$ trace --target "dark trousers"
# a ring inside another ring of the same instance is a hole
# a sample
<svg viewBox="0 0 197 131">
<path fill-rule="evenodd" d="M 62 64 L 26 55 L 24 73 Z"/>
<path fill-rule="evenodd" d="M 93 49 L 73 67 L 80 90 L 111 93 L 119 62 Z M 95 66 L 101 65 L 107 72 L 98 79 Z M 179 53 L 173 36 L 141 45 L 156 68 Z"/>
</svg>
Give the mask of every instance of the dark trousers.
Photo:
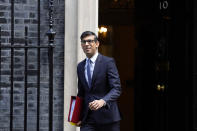
<svg viewBox="0 0 197 131">
<path fill-rule="evenodd" d="M 85 124 L 80 127 L 80 131 L 120 131 L 120 122 L 113 122 L 115 123 L 107 124 L 102 124 L 88 123 L 83 123 Z"/>
</svg>

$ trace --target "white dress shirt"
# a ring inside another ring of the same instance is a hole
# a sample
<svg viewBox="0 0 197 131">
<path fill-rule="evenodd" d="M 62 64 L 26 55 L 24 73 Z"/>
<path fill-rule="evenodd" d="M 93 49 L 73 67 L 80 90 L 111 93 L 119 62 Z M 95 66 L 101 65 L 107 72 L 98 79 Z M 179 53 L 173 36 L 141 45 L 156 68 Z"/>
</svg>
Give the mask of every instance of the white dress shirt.
<svg viewBox="0 0 197 131">
<path fill-rule="evenodd" d="M 96 52 L 90 59 L 91 63 L 90 61 L 90 67 L 91 79 L 92 77 L 95 65 L 96 60 L 98 56 L 98 52 Z M 90 58 L 86 58 L 85 71 L 85 77 L 87 82 L 88 82 L 88 78 L 87 71 L 88 59 Z"/>
</svg>

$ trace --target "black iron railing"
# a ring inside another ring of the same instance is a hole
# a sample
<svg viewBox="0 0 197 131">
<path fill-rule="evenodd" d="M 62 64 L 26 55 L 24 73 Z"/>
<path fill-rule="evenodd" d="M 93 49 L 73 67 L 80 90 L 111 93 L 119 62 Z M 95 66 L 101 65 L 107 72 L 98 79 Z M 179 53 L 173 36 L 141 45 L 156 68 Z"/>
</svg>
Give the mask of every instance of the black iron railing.
<svg viewBox="0 0 197 131">
<path fill-rule="evenodd" d="M 28 116 L 27 118 L 28 110 L 28 102 L 27 104 L 28 99 L 28 95 L 27 91 L 28 87 L 28 75 L 29 77 L 28 70 L 28 59 L 30 58 L 28 55 L 28 51 L 29 49 L 33 49 L 37 50 L 37 80 L 36 84 L 37 94 L 37 113 L 36 117 L 37 123 L 36 121 L 37 131 L 41 130 L 40 129 L 40 107 L 43 105 L 40 105 L 40 91 L 41 75 L 40 77 L 41 70 L 40 72 L 41 64 L 41 49 L 43 48 L 48 49 L 48 53 L 49 79 L 48 84 L 49 82 L 49 116 L 48 114 L 49 122 L 49 131 L 53 131 L 53 60 L 54 40 L 55 34 L 56 34 L 53 29 L 53 0 L 49 0 L 49 30 L 47 33 L 49 41 L 48 45 L 41 45 L 40 38 L 40 0 L 38 0 L 37 9 L 38 18 L 37 29 L 37 45 L 29 45 L 28 42 L 29 41 L 28 34 L 28 27 L 26 26 L 24 30 L 25 33 L 24 44 L 18 45 L 16 45 L 14 40 L 15 40 L 14 35 L 15 31 L 14 20 L 15 20 L 14 15 L 14 7 L 15 3 L 14 0 L 11 0 L 11 37 L 10 42 L 11 44 L 6 45 L 2 43 L 1 38 L 2 32 L 0 26 L 0 84 L 2 81 L 2 77 L 3 77 L 1 73 L 2 68 L 1 66 L 2 62 L 1 61 L 2 57 L 1 54 L 2 50 L 8 50 L 11 52 L 10 59 L 10 111 L 10 131 L 14 130 L 13 129 L 13 118 L 14 114 L 13 113 L 14 105 L 14 101 L 13 97 L 14 93 L 13 89 L 14 87 L 14 69 L 15 65 L 14 58 L 15 56 L 14 51 L 20 49 L 24 51 L 24 81 L 24 131 L 27 131 L 27 126 Z M 0 88 L 2 88 L 1 84 Z"/>
</svg>

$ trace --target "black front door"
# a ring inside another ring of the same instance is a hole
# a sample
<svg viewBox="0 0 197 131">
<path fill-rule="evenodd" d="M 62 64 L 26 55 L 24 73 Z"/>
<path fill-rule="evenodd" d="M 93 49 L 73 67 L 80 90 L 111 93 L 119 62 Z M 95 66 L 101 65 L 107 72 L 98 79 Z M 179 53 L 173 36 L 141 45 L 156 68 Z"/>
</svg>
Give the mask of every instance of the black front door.
<svg viewBox="0 0 197 131">
<path fill-rule="evenodd" d="M 136 61 L 136 73 L 137 85 L 135 95 L 135 131 L 164 131 L 179 130 L 190 131 L 193 127 L 193 109 L 192 105 L 193 99 L 193 66 L 193 54 L 192 47 L 194 46 L 193 37 L 193 2 L 184 0 L 175 1 L 169 0 L 135 0 L 136 11 L 136 38 L 139 42 L 138 45 Z"/>
</svg>

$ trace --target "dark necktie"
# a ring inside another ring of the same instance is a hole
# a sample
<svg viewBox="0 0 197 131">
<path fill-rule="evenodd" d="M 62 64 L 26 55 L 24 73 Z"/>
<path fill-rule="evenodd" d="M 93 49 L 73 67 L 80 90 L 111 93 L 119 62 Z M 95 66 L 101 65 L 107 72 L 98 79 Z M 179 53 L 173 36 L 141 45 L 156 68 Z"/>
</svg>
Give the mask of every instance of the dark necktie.
<svg viewBox="0 0 197 131">
<path fill-rule="evenodd" d="M 90 63 L 91 65 L 91 60 L 89 58 L 88 60 L 87 63 L 88 61 L 87 66 L 87 72 L 88 80 L 89 88 L 91 88 L 91 80 L 92 80 L 91 76 L 90 65 L 91 67 Z"/>
</svg>

